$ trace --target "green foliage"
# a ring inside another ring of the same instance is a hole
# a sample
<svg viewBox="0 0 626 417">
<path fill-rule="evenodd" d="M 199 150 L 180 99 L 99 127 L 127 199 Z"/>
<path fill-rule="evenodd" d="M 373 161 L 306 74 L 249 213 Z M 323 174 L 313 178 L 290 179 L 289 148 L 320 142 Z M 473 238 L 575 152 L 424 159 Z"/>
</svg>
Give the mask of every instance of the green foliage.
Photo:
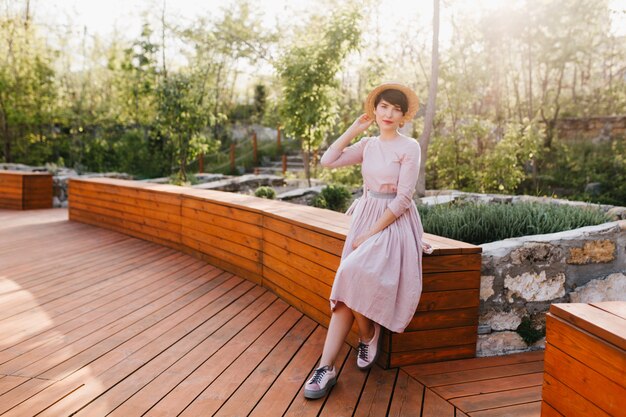
<svg viewBox="0 0 626 417">
<path fill-rule="evenodd" d="M 195 175 L 191 174 L 191 175 L 187 174 L 185 178 L 182 177 L 180 171 L 173 174 L 169 176 L 169 184 L 181 186 L 189 186 L 198 184 L 199 182 Z"/>
<path fill-rule="evenodd" d="M 353 188 L 363 186 L 363 181 L 361 171 L 361 165 L 357 164 L 355 165 L 340 168 L 328 169 L 322 169 L 317 177 L 326 183 L 338 184 Z"/>
<path fill-rule="evenodd" d="M 34 2 L 6 2 L 0 13 L 0 159 L 37 165 L 58 161 L 82 171 L 124 171 L 143 178 L 194 170 L 197 153 L 204 152 L 208 166 L 227 173 L 232 124 L 236 120 L 284 127 L 283 146 L 292 138 L 299 150 L 313 151 L 326 139 L 340 134 L 361 110 L 362 99 L 372 86 L 389 79 L 404 80 L 423 92 L 428 83 L 427 68 L 430 27 L 395 21 L 393 32 L 403 37 L 392 45 L 382 42 L 384 27 L 370 24 L 380 5 L 332 0 L 323 1 L 325 16 L 313 7 L 304 25 L 290 26 L 296 19 L 280 22 L 280 28 L 264 29 L 258 4 L 245 0 L 235 0 L 223 12 L 180 23 L 170 14 L 162 40 L 159 27 L 146 23 L 133 39 L 100 38 L 88 32 L 58 31 L 42 20 Z M 441 57 L 439 89 L 434 135 L 427 163 L 427 188 L 452 188 L 464 190 L 544 194 L 626 206 L 625 141 L 615 137 L 610 143 L 560 143 L 555 121 L 564 116 L 617 115 L 626 113 L 626 84 L 623 73 L 626 45 L 611 29 L 610 3 L 603 0 L 578 0 L 568 3 L 546 0 L 529 7 L 505 4 L 475 13 L 463 13 L 461 3 L 450 5 L 458 29 Z M 253 68 L 264 61 L 275 65 L 275 76 L 254 76 L 247 91 L 241 91 L 241 69 Z M 356 167 L 321 173 L 327 181 L 358 186 L 361 180 Z M 237 167 L 253 167 L 249 144 L 237 145 Z M 583 190 L 588 182 L 601 182 L 601 194 L 589 195 Z M 173 62 L 180 54 L 162 48 L 162 41 L 183 52 L 186 62 Z M 276 148 L 260 149 L 260 155 L 280 156 Z M 31 6 L 30 22 L 25 19 L 27 4 Z M 414 122 L 415 135 L 419 133 L 420 119 Z M 372 33 L 362 38 L 361 31 Z"/>
<path fill-rule="evenodd" d="M 426 232 L 474 244 L 481 244 L 521 236 L 552 233 L 593 225 L 601 224 L 612 220 L 606 214 L 594 208 L 582 208 L 565 205 L 528 203 L 504 204 L 489 204 L 462 201 L 452 203 L 418 207 L 419 212 Z"/>
<path fill-rule="evenodd" d="M 2 140 L 0 148 L 0 156 L 7 162 L 20 161 L 31 162 L 50 157 L 50 153 L 48 148 L 49 140 L 47 126 L 52 123 L 56 112 L 57 82 L 54 67 L 54 51 L 48 48 L 43 37 L 39 36 L 33 26 L 25 24 L 17 13 L 0 17 L 0 136 Z"/>
<path fill-rule="evenodd" d="M 345 187 L 341 185 L 330 185 L 322 189 L 322 190 L 313 201 L 313 206 L 340 212 L 344 212 L 348 209 L 348 204 L 351 198 L 351 192 Z"/>
<path fill-rule="evenodd" d="M 510 123 L 504 126 L 505 131 L 501 139 L 497 139 L 498 127 L 485 120 L 470 119 L 455 128 L 447 135 L 440 134 L 436 135 L 429 149 L 429 159 L 427 163 L 427 174 L 431 188 L 447 188 L 480 192 L 514 193 L 521 183 L 531 175 L 529 170 L 540 152 L 543 132 L 537 124 L 531 123 L 525 125 Z"/>
<path fill-rule="evenodd" d="M 311 150 L 319 147 L 336 120 L 337 84 L 336 76 L 346 55 L 357 48 L 360 41 L 361 33 L 359 27 L 361 16 L 357 8 L 349 6 L 338 11 L 325 20 L 318 16 L 313 17 L 307 28 L 306 41 L 298 41 L 287 50 L 277 65 L 277 70 L 283 84 L 282 101 L 280 110 L 286 134 L 301 139 L 303 149 L 310 154 Z M 308 167 L 305 167 L 308 176 Z"/>
<path fill-rule="evenodd" d="M 272 199 L 272 200 L 276 198 L 276 194 L 275 190 L 271 187 L 267 186 L 259 186 L 255 191 L 254 195 L 261 198 Z"/>
<path fill-rule="evenodd" d="M 529 181 L 523 184 L 522 192 L 551 195 L 557 194 L 570 199 L 599 203 L 626 206 L 626 140 L 618 138 L 604 143 L 593 143 L 589 141 L 573 141 L 565 142 L 557 140 L 553 143 L 553 148 L 541 158 L 541 172 L 536 185 Z M 596 182 L 601 184 L 601 193 L 597 195 L 588 194 L 584 192 L 586 184 Z"/>
<path fill-rule="evenodd" d="M 485 192 L 513 193 L 526 176 L 525 165 L 531 163 L 539 151 L 542 138 L 539 129 L 532 125 L 524 127 L 514 124 L 508 126 L 504 136 L 495 146 L 492 150 L 484 155 L 483 168 L 479 174 L 480 182 L 480 191 Z"/>
<path fill-rule="evenodd" d="M 207 110 L 202 107 L 202 97 L 193 77 L 179 73 L 170 75 L 159 86 L 158 95 L 159 99 L 158 118 L 159 126 L 164 135 L 174 142 L 179 169 L 179 176 L 183 181 L 187 181 L 186 168 L 188 161 L 196 155 L 199 150 L 208 148 L 211 144 L 210 138 L 206 135 L 200 135 L 201 130 L 208 124 Z"/>
<path fill-rule="evenodd" d="M 538 329 L 534 325 L 530 316 L 524 316 L 522 320 L 516 331 L 522 338 L 527 345 L 531 345 L 538 341 L 545 336 L 545 326 Z"/>
<path fill-rule="evenodd" d="M 265 113 L 267 93 L 265 85 L 261 84 L 256 84 L 254 92 L 254 118 L 256 122 L 261 121 Z"/>
</svg>

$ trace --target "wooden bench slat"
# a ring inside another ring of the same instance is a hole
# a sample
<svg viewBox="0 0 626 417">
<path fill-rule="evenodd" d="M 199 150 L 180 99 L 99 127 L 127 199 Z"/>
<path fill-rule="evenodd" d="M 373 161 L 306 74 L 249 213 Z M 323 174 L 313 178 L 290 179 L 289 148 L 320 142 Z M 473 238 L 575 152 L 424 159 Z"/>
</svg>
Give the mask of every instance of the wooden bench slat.
<svg viewBox="0 0 626 417">
<path fill-rule="evenodd" d="M 592 305 L 600 309 L 608 312 L 622 319 L 626 320 L 626 302 L 622 301 L 608 301 L 604 302 L 589 303 Z"/>
<path fill-rule="evenodd" d="M 422 292 L 420 299 L 416 312 L 424 312 L 431 311 L 448 310 L 461 308 L 478 307 L 479 303 L 479 289 L 470 289 L 468 290 L 444 291 Z"/>
<path fill-rule="evenodd" d="M 626 355 L 624 351 L 585 331 L 576 328 L 569 323 L 549 313 L 546 317 L 547 332 L 546 339 L 548 343 L 562 351 L 617 383 L 623 382 L 626 374 Z"/>
<path fill-rule="evenodd" d="M 584 395 L 579 394 L 558 380 L 548 373 L 545 373 L 542 393 L 543 403 L 544 401 L 564 415 L 579 416 L 592 416 L 609 417 L 611 416 L 586 399 Z"/>
<path fill-rule="evenodd" d="M 466 326 L 462 327 L 441 329 L 417 331 L 409 333 L 405 333 L 393 334 L 392 339 L 392 353 L 420 349 L 426 349 L 439 347 L 454 346 L 470 343 L 475 340 L 476 327 L 472 326 Z"/>
<path fill-rule="evenodd" d="M 433 311 L 425 311 L 417 312 L 405 330 L 405 332 L 456 327 L 470 326 L 474 326 L 479 323 L 475 306 L 470 308 Z"/>
<path fill-rule="evenodd" d="M 217 204 L 207 199 L 205 200 L 201 200 L 193 198 L 182 198 L 182 207 L 193 210 L 195 212 L 206 212 L 211 214 L 229 219 L 237 220 L 238 222 L 249 223 L 261 227 L 263 218 L 262 214 L 255 210 L 247 210 L 243 208 L 238 208 Z"/>
<path fill-rule="evenodd" d="M 294 253 L 272 244 L 270 242 L 264 241 L 264 254 L 272 257 L 276 259 L 281 259 L 293 268 L 315 278 L 331 287 L 335 276 L 335 271 Z"/>
<path fill-rule="evenodd" d="M 623 400 L 626 398 L 626 387 L 622 386 L 606 377 L 595 370 L 586 366 L 578 361 L 550 344 L 547 344 L 545 358 L 545 372 L 555 379 L 566 385 L 572 390 L 599 408 L 603 409 L 607 414 L 616 416 L 625 411 L 623 408 L 624 404 Z M 564 411 L 560 407 L 556 407 L 560 411 Z M 622 377 L 621 384 L 625 382 Z M 548 396 L 547 402 L 551 403 Z"/>
<path fill-rule="evenodd" d="M 183 207 L 181 216 L 182 218 L 181 222 L 185 224 L 201 227 L 205 224 L 209 226 L 219 227 L 228 230 L 228 233 L 236 233 L 242 235 L 247 235 L 256 239 L 262 239 L 262 228 L 257 225 L 246 223 L 242 223 L 235 220 L 211 214 L 212 213 L 203 212 L 197 209 L 192 209 L 187 207 Z"/>
<path fill-rule="evenodd" d="M 579 303 L 573 304 L 552 304 L 550 307 L 550 313 L 567 321 L 610 343 L 611 343 L 626 351 L 626 320 L 620 318 L 615 315 L 590 305 Z"/>
</svg>

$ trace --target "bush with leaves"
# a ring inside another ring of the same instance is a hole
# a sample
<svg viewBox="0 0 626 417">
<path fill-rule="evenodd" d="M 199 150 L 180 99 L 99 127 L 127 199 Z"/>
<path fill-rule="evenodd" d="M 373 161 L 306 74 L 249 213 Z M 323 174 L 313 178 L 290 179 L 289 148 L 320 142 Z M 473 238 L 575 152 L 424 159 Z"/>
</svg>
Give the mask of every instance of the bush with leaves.
<svg viewBox="0 0 626 417">
<path fill-rule="evenodd" d="M 267 186 L 259 186 L 255 191 L 254 195 L 261 198 L 272 199 L 272 200 L 276 198 L 276 194 L 275 190 L 271 187 Z"/>
<path fill-rule="evenodd" d="M 340 184 L 349 187 L 361 187 L 363 183 L 361 171 L 361 165 L 358 164 L 339 168 L 321 170 L 318 178 L 327 183 Z"/>
<path fill-rule="evenodd" d="M 320 192 L 313 201 L 313 206 L 321 208 L 329 209 L 334 211 L 343 212 L 348 208 L 348 204 L 351 198 L 351 192 L 345 187 L 341 185 L 329 185 Z"/>
</svg>

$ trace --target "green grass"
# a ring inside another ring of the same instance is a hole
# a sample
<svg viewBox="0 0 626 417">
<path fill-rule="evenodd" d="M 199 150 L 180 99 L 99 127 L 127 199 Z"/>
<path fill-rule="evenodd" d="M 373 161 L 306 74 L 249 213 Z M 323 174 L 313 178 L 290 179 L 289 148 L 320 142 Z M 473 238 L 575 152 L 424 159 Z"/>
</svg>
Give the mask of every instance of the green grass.
<svg viewBox="0 0 626 417">
<path fill-rule="evenodd" d="M 431 206 L 417 206 L 426 232 L 473 244 L 481 244 L 516 237 L 531 235 L 552 233 L 569 230 L 586 226 L 602 224 L 612 220 L 605 214 L 596 208 L 584 208 L 562 205 L 534 203 L 523 203 L 513 204 L 495 203 L 489 204 L 462 201 Z"/>
</svg>

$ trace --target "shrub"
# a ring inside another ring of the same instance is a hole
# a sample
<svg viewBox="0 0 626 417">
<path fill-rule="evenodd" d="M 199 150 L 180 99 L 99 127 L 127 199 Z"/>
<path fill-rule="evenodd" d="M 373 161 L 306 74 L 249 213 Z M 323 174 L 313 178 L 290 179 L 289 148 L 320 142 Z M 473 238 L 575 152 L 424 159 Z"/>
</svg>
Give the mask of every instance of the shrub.
<svg viewBox="0 0 626 417">
<path fill-rule="evenodd" d="M 516 331 L 522 338 L 527 345 L 531 345 L 538 341 L 545 336 L 545 327 L 537 328 L 534 325 L 531 318 L 528 316 L 524 316 L 522 320 Z"/>
<path fill-rule="evenodd" d="M 513 237 L 559 232 L 586 226 L 601 224 L 612 220 L 606 214 L 597 209 L 591 208 L 585 208 L 563 205 L 531 203 L 505 204 L 501 203 L 490 204 L 462 201 L 432 206 L 419 206 L 418 208 L 426 232 L 474 244 L 481 244 Z"/>
<path fill-rule="evenodd" d="M 341 184 L 350 187 L 360 187 L 363 183 L 361 172 L 361 166 L 357 164 L 351 166 L 332 169 L 325 169 L 320 172 L 319 177 L 322 180 L 329 183 Z"/>
<path fill-rule="evenodd" d="M 268 186 L 259 186 L 255 191 L 254 195 L 261 198 L 272 199 L 272 200 L 276 198 L 276 193 L 274 189 Z"/>
<path fill-rule="evenodd" d="M 351 197 L 351 192 L 345 187 L 341 185 L 329 185 L 320 192 L 313 201 L 313 206 L 321 208 L 324 208 L 340 212 L 344 212 L 347 208 Z"/>
</svg>

